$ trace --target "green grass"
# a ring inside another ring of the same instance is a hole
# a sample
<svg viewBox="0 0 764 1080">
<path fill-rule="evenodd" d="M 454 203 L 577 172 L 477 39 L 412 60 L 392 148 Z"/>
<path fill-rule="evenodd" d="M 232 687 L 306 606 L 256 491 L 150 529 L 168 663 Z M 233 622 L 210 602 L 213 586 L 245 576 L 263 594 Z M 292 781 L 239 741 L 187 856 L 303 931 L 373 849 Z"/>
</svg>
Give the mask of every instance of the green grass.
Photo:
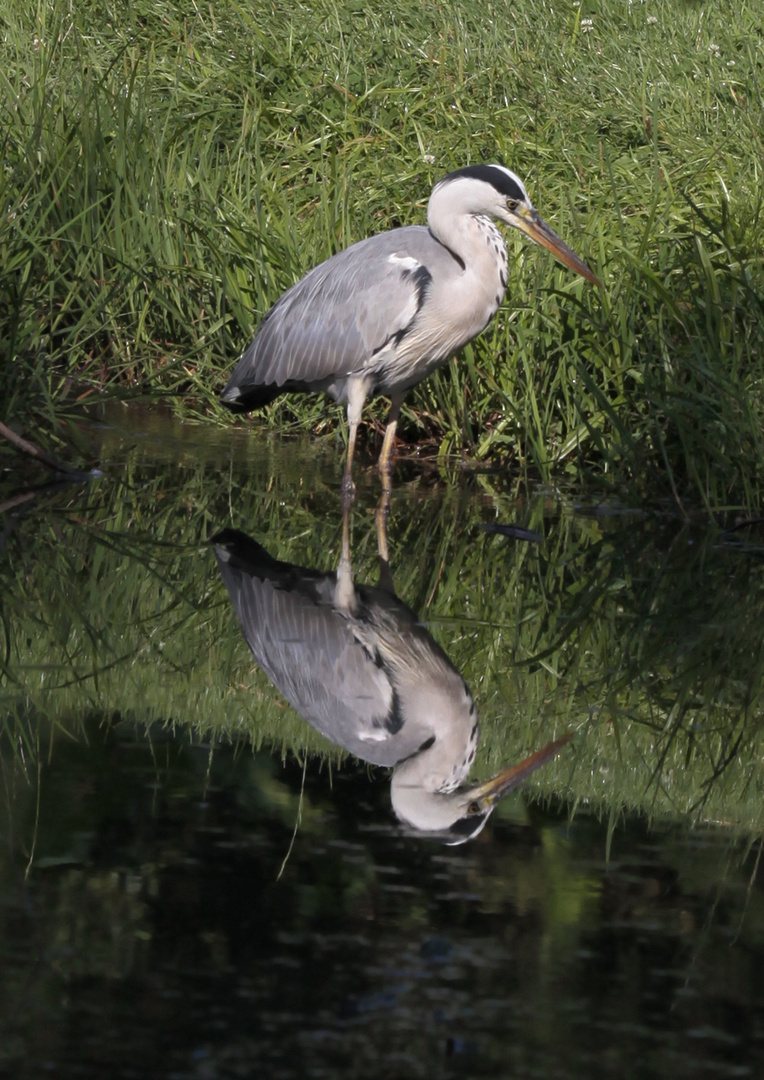
<svg viewBox="0 0 764 1080">
<path fill-rule="evenodd" d="M 55 434 L 80 397 L 96 392 L 174 396 L 183 416 L 224 418 L 215 397 L 260 318 L 285 287 L 335 250 L 378 230 L 423 220 L 429 189 L 440 175 L 467 162 L 502 160 L 523 176 L 542 215 L 591 262 L 605 286 L 600 294 L 538 251 L 511 239 L 514 258 L 508 301 L 491 327 L 457 362 L 409 394 L 402 430 L 409 439 L 434 439 L 441 453 L 508 463 L 523 476 L 607 477 L 639 494 L 664 492 L 710 509 L 759 504 L 764 476 L 764 273 L 761 242 L 764 18 L 758 0 L 702 6 L 666 0 L 543 5 L 538 1 L 422 5 L 405 0 L 378 12 L 360 4 L 213 3 L 192 8 L 146 0 L 124 4 L 8 1 L 3 10 L 0 85 L 0 260 L 0 412 L 18 428 Z M 254 422 L 265 428 L 325 430 L 341 413 L 311 398 L 274 405 Z"/>
</svg>

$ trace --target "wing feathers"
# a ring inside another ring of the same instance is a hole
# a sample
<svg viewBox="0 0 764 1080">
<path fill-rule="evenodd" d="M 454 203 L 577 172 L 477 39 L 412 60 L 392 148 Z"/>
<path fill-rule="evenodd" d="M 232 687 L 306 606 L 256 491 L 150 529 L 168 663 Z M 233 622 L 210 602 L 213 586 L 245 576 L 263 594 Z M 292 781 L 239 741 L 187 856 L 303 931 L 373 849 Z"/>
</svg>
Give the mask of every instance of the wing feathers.
<svg viewBox="0 0 764 1080">
<path fill-rule="evenodd" d="M 428 244 L 437 244 L 425 228 L 413 226 L 363 240 L 314 268 L 282 296 L 264 318 L 253 342 L 242 356 L 223 393 L 222 400 L 236 409 L 246 407 L 246 402 L 263 403 L 283 390 L 320 390 L 339 379 L 363 372 L 373 357 L 394 340 L 398 341 L 410 330 L 427 294 L 432 277 L 421 259 Z"/>
<path fill-rule="evenodd" d="M 253 541 L 234 530 L 227 530 L 213 538 L 219 567 L 253 657 L 293 707 L 318 730 L 345 748 L 358 753 L 359 741 L 379 732 L 385 741 L 390 734 L 389 718 L 393 718 L 393 732 L 397 717 L 396 696 L 387 671 L 379 664 L 356 632 L 357 627 L 334 608 L 332 601 L 337 576 L 309 571 L 276 561 Z"/>
</svg>

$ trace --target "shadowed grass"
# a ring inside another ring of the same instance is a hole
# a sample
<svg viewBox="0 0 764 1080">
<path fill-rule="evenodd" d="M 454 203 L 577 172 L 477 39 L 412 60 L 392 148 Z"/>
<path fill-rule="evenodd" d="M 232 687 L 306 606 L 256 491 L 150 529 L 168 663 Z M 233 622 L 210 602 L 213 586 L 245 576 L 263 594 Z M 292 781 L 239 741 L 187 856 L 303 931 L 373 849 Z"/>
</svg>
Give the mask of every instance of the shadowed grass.
<svg viewBox="0 0 764 1080">
<path fill-rule="evenodd" d="M 520 241 L 509 240 L 515 256 L 508 300 L 494 324 L 456 363 L 411 393 L 401 430 L 407 438 L 435 438 L 442 452 L 515 463 L 532 476 L 575 475 L 592 470 L 638 487 L 657 486 L 710 508 L 758 503 L 762 478 L 762 136 L 762 14 L 758 3 L 722 4 L 708 10 L 665 2 L 542 5 L 538 2 L 420 6 L 403 2 L 383 12 L 325 2 L 287 7 L 219 2 L 191 11 L 146 0 L 115 10 L 105 3 L 24 5 L 6 4 L 0 123 L 3 276 L 0 299 L 0 398 L 6 418 L 51 429 L 75 396 L 105 387 L 180 396 L 184 416 L 219 415 L 216 394 L 261 317 L 286 286 L 330 253 L 370 233 L 423 219 L 430 187 L 441 174 L 468 161 L 503 160 L 523 175 L 542 214 L 592 263 L 605 286 L 601 294 Z M 321 398 L 276 403 L 253 422 L 263 427 L 322 429 L 341 414 Z"/>
</svg>

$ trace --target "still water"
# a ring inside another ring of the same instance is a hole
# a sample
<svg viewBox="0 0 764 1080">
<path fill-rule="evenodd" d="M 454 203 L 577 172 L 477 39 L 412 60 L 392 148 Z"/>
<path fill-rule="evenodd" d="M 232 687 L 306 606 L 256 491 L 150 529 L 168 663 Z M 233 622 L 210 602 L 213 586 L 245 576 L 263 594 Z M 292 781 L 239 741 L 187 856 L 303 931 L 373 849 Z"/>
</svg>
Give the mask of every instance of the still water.
<svg viewBox="0 0 764 1080">
<path fill-rule="evenodd" d="M 714 530 L 622 491 L 605 498 L 552 489 L 527 491 L 509 474 L 469 471 L 435 461 L 401 462 L 385 522 L 375 473 L 359 469 L 357 498 L 344 524 L 339 498 L 341 446 L 181 426 L 154 409 L 105 416 L 82 428 L 104 475 L 88 485 L 50 489 L 22 502 L 13 477 L 5 490 L 1 545 L 3 842 L 0 866 L 0 1074 L 17 1076 L 298 1077 L 727 1077 L 764 1075 L 764 899 L 758 869 L 764 814 L 761 730 L 764 659 L 764 547 L 759 525 L 732 518 Z M 484 784 L 530 757 L 531 764 L 496 791 Z"/>
</svg>

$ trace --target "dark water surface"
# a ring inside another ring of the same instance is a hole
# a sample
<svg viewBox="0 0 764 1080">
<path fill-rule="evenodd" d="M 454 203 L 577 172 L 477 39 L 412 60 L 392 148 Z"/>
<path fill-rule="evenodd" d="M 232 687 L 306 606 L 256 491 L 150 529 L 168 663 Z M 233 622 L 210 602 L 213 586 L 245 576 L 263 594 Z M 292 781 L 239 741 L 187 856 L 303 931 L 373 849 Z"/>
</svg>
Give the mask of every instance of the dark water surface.
<svg viewBox="0 0 764 1080">
<path fill-rule="evenodd" d="M 390 771 L 341 754 L 293 712 L 251 659 L 208 540 L 223 527 L 243 530 L 276 559 L 326 575 L 337 568 L 342 546 L 341 446 L 179 426 L 156 411 L 131 411 L 85 430 L 105 475 L 93 484 L 47 491 L 4 512 L 0 554 L 3 797 L 0 823 L 0 1074 L 18 1077 L 731 1077 L 764 1075 L 764 895 L 758 871 L 762 825 L 763 546 L 757 526 L 731 518 L 713 529 L 635 500 L 632 492 L 603 500 L 550 490 L 523 493 L 510 474 L 471 472 L 433 461 L 400 463 L 387 528 L 394 589 L 472 689 L 482 728 L 472 779 L 481 781 L 569 731 L 575 739 L 503 801 L 475 840 L 451 847 L 402 827 L 391 808 Z M 379 582 L 376 476 L 360 468 L 349 525 L 355 588 Z"/>
</svg>

